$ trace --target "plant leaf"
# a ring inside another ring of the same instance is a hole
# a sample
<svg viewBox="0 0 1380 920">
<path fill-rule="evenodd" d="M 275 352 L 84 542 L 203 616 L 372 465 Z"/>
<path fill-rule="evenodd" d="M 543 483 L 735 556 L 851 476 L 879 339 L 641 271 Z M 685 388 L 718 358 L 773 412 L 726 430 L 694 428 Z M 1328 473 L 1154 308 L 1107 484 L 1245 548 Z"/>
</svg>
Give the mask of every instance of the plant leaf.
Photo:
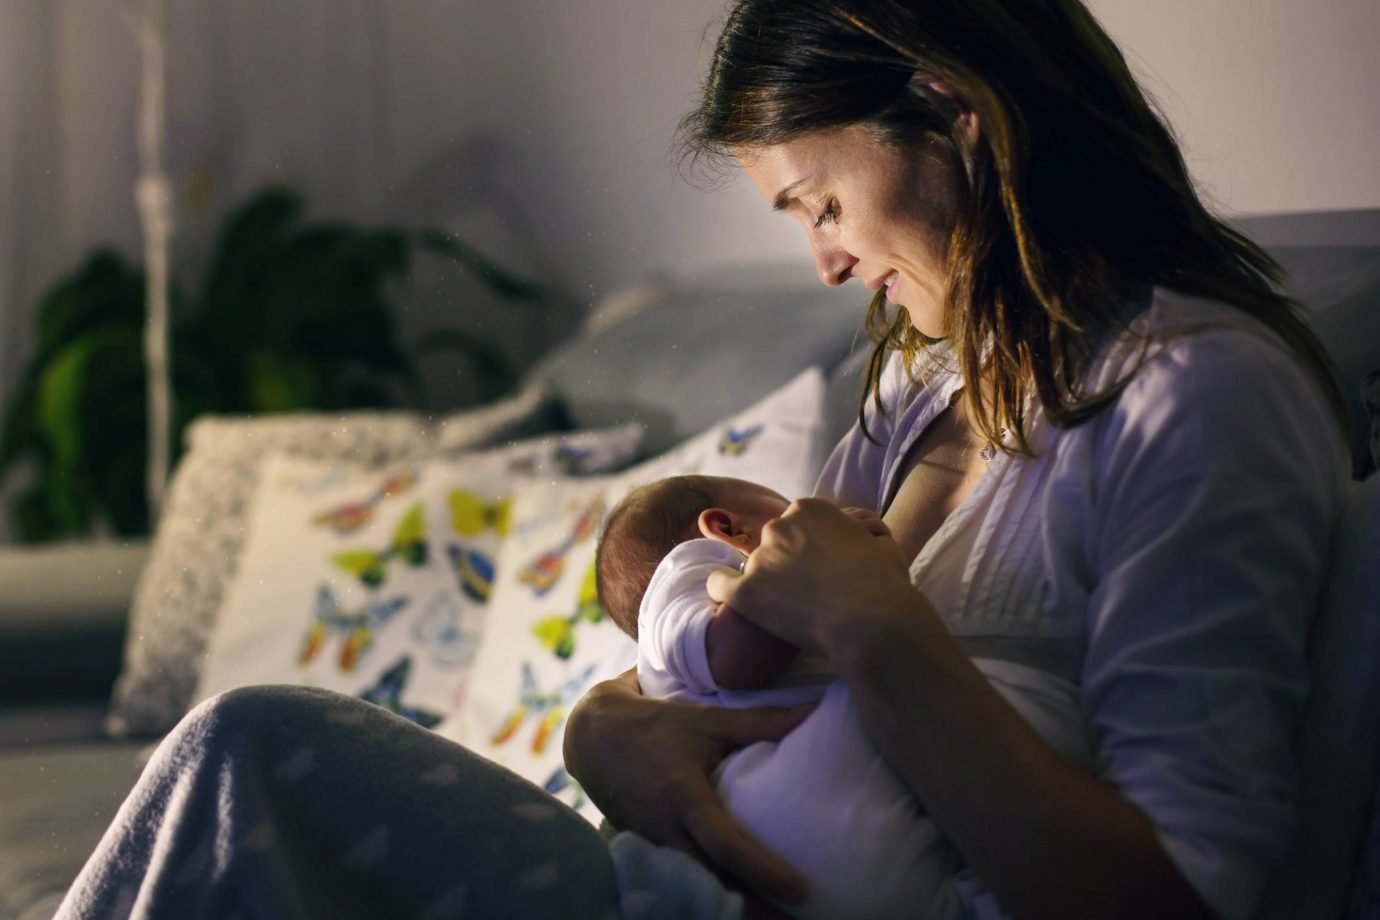
<svg viewBox="0 0 1380 920">
<path fill-rule="evenodd" d="M 40 364 L 65 345 L 95 327 L 118 325 L 138 328 L 142 325 L 145 311 L 144 282 L 143 274 L 132 266 L 119 254 L 110 250 L 96 250 L 74 274 L 54 284 L 41 300 L 38 311 L 38 338 L 35 358 Z"/>
<path fill-rule="evenodd" d="M 306 406 L 315 406 L 318 377 L 311 369 L 287 354 L 277 350 L 261 349 L 250 354 L 247 359 L 247 381 L 251 411 L 265 413 L 288 411 Z"/>
<path fill-rule="evenodd" d="M 496 293 L 510 300 L 529 303 L 539 303 L 550 299 L 550 291 L 541 285 L 521 279 L 496 264 L 453 236 L 438 230 L 425 230 L 417 233 L 416 238 L 418 245 L 427 250 L 447 258 L 473 271 L 483 283 Z"/>
</svg>

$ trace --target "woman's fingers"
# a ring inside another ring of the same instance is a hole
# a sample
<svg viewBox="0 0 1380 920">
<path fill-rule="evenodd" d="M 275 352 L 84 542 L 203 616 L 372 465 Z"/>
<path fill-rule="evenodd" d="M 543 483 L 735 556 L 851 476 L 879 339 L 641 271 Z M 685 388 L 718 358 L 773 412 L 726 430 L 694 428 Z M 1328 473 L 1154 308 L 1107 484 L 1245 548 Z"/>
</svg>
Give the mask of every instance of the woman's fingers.
<svg viewBox="0 0 1380 920">
<path fill-rule="evenodd" d="M 857 507 L 842 508 L 844 514 L 863 525 L 873 536 L 880 536 L 891 537 L 891 531 L 879 515 L 869 509 Z"/>
<path fill-rule="evenodd" d="M 789 709 L 768 707 L 741 709 L 717 708 L 706 711 L 706 731 L 719 739 L 729 748 L 735 748 L 760 741 L 778 741 L 801 723 L 814 709 L 814 705 L 801 705 Z"/>
<path fill-rule="evenodd" d="M 733 602 L 739 584 L 745 576 L 746 566 L 742 572 L 724 568 L 718 568 L 713 570 L 708 577 L 706 584 L 706 589 L 711 599 L 720 604 L 732 608 L 737 606 Z M 751 556 L 746 563 L 751 565 Z"/>
<path fill-rule="evenodd" d="M 566 766 L 615 825 L 634 831 L 657 844 L 675 846 L 701 859 L 717 871 L 783 901 L 803 894 L 803 883 L 785 864 L 742 830 L 720 802 L 709 781 L 710 774 L 726 753 L 751 742 L 780 739 L 808 715 L 810 707 L 733 710 L 678 702 L 648 700 L 639 693 L 634 673 L 628 672 L 591 689 L 571 713 L 565 737 Z"/>
<path fill-rule="evenodd" d="M 719 866 L 750 888 L 767 896 L 791 903 L 801 903 L 807 894 L 803 879 L 783 861 L 760 843 L 746 835 L 706 784 L 702 794 L 691 803 L 683 819 L 688 835 L 708 858 L 711 866 Z"/>
</svg>

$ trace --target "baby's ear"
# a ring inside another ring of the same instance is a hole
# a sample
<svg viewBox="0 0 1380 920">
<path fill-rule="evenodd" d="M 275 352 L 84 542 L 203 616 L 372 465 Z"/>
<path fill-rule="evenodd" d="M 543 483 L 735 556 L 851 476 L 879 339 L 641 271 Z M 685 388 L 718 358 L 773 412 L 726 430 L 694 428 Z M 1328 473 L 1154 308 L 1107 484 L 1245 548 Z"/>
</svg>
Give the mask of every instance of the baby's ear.
<svg viewBox="0 0 1380 920">
<path fill-rule="evenodd" d="M 731 512 L 720 508 L 710 508 L 701 512 L 697 522 L 699 531 L 702 536 L 709 539 L 714 539 L 736 547 L 735 539 L 737 527 L 737 523 Z"/>
</svg>

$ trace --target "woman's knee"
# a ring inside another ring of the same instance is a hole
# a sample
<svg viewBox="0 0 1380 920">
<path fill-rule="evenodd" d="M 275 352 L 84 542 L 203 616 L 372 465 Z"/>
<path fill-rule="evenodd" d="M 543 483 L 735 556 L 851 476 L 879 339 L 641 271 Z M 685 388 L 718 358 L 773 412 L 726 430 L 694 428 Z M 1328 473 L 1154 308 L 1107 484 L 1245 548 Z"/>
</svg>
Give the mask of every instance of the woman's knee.
<svg viewBox="0 0 1380 920">
<path fill-rule="evenodd" d="M 266 732 L 278 730 L 285 722 L 307 721 L 320 717 L 322 711 L 330 708 L 334 694 L 313 688 L 290 686 L 264 685 L 237 688 L 220 693 L 201 702 L 185 715 L 163 743 L 183 746 L 190 743 L 205 748 L 241 747 L 261 740 Z"/>
</svg>

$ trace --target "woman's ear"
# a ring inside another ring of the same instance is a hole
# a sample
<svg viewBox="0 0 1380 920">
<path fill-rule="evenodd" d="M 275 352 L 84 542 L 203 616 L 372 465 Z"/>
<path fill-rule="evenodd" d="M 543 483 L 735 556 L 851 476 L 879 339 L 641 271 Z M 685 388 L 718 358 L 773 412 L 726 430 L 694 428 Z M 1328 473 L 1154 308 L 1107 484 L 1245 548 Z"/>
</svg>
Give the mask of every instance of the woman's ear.
<svg viewBox="0 0 1380 920">
<path fill-rule="evenodd" d="M 738 520 L 733 513 L 721 508 L 710 508 L 701 512 L 697 521 L 700 534 L 705 538 L 717 540 L 739 549 L 746 535 L 742 533 Z"/>
<path fill-rule="evenodd" d="M 945 120 L 954 123 L 955 132 L 964 145 L 969 156 L 976 146 L 980 133 L 980 125 L 978 115 L 956 91 L 950 84 L 931 75 L 917 71 L 912 77 L 910 83 L 912 91 L 926 98 Z"/>
</svg>

